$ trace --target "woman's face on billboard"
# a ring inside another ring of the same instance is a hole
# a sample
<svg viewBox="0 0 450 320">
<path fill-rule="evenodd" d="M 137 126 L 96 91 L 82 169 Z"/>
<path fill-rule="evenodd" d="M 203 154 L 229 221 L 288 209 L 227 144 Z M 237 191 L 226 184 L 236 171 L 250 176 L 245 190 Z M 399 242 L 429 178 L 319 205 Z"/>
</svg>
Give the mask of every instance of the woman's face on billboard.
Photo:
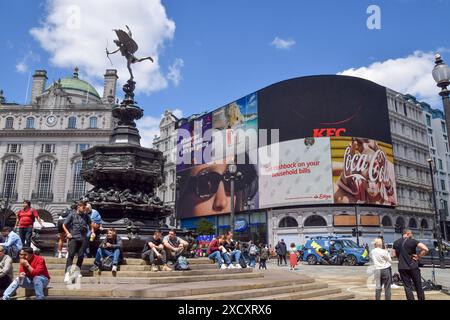
<svg viewBox="0 0 450 320">
<path fill-rule="evenodd" d="M 193 187 L 185 197 L 181 209 L 184 214 L 194 216 L 202 216 L 206 215 L 230 212 L 231 207 L 230 202 L 229 182 L 224 181 L 223 177 L 227 170 L 228 165 L 224 164 L 203 164 L 190 169 L 190 176 L 194 178 L 195 184 L 194 182 Z"/>
</svg>

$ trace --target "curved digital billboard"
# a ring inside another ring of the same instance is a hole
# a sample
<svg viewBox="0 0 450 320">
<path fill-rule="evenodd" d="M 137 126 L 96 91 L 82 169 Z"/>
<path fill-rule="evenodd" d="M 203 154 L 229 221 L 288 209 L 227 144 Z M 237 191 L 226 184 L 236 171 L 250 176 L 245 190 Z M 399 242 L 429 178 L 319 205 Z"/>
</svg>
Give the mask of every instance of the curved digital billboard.
<svg viewBox="0 0 450 320">
<path fill-rule="evenodd" d="M 392 206 L 397 204 L 396 188 L 386 92 L 386 88 L 364 79 L 345 76 L 313 76 L 287 80 L 267 87 L 182 125 L 178 129 L 178 145 L 177 174 L 180 178 L 177 195 L 177 213 L 180 218 L 214 215 L 230 212 L 230 178 L 228 173 L 230 163 L 237 163 L 237 171 L 241 173 L 235 184 L 235 212 L 264 208 L 301 205 L 340 204 L 362 204 Z"/>
</svg>

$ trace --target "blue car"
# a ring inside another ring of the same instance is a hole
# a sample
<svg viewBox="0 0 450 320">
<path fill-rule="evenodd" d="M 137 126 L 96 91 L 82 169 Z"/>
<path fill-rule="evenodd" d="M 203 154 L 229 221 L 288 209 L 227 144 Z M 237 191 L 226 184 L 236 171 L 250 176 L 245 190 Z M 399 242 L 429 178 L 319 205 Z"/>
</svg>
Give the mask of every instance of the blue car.
<svg viewBox="0 0 450 320">
<path fill-rule="evenodd" d="M 369 262 L 369 252 L 365 248 L 358 246 L 356 242 L 350 239 L 339 237 L 316 237 L 307 241 L 304 247 L 303 261 L 304 261 L 311 265 L 319 264 L 323 262 L 323 255 L 330 255 L 330 250 L 343 252 L 346 256 L 346 265 L 356 266 L 357 265 L 363 265 Z"/>
</svg>

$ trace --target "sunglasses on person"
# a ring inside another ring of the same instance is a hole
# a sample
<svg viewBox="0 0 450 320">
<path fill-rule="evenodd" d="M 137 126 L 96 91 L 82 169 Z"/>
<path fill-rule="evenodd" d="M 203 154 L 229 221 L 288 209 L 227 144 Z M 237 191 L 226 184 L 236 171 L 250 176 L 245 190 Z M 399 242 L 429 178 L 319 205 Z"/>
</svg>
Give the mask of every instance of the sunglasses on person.
<svg viewBox="0 0 450 320">
<path fill-rule="evenodd" d="M 217 172 L 213 171 L 204 171 L 195 176 L 190 178 L 190 183 L 192 190 L 198 197 L 202 199 L 206 199 L 210 198 L 217 193 L 220 183 L 223 182 L 225 190 L 228 196 L 231 191 L 231 185 L 230 181 L 227 181 L 226 178 L 227 173 L 221 174 Z M 236 180 L 235 183 L 235 191 L 238 192 L 244 189 L 245 185 L 244 180 Z"/>
</svg>

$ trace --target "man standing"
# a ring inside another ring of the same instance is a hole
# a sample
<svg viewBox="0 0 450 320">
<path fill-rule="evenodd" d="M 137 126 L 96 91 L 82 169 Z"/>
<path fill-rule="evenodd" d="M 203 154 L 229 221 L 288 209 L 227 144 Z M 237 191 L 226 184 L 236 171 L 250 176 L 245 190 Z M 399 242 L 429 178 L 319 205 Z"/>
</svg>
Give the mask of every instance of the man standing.
<svg viewBox="0 0 450 320">
<path fill-rule="evenodd" d="M 284 239 L 281 239 L 281 241 L 279 241 L 275 247 L 276 252 L 278 256 L 278 260 L 277 262 L 278 266 L 281 266 L 282 264 L 283 259 L 286 266 L 287 264 L 286 256 L 287 252 L 287 247 L 284 241 Z"/>
<path fill-rule="evenodd" d="M 421 272 L 418 265 L 420 258 L 427 254 L 429 250 L 428 250 L 427 246 L 414 239 L 411 230 L 407 229 L 403 231 L 403 237 L 395 241 L 393 245 L 393 255 L 397 257 L 399 262 L 398 267 L 399 273 L 403 283 L 406 296 L 408 300 L 414 300 L 413 287 L 417 293 L 418 300 L 425 300 L 425 295 L 422 286 Z M 417 255 L 417 248 L 421 251 Z"/>
<path fill-rule="evenodd" d="M 3 300 L 10 300 L 12 295 L 14 294 L 19 287 L 23 287 L 27 289 L 34 289 L 37 301 L 45 299 L 44 290 L 49 285 L 50 278 L 45 261 L 42 257 L 33 254 L 33 249 L 29 247 L 24 247 L 20 252 L 20 272 L 19 277 L 15 279 L 5 291 L 3 296 Z"/>
<path fill-rule="evenodd" d="M 158 260 L 158 264 L 163 266 L 161 271 L 171 271 L 172 269 L 167 266 L 166 250 L 164 248 L 161 232 L 159 229 L 156 229 L 153 235 L 146 244 L 143 250 L 142 255 L 142 259 L 150 262 L 151 267 L 151 271 L 158 271 L 158 267 L 155 265 Z"/>
<path fill-rule="evenodd" d="M 31 247 L 31 239 L 33 230 L 33 226 L 35 219 L 38 221 L 42 228 L 44 227 L 42 222 L 36 210 L 31 207 L 31 202 L 28 200 L 23 200 L 23 209 L 19 211 L 16 215 L 16 221 L 14 229 L 19 228 L 19 234 L 23 245 L 27 247 Z"/>
<path fill-rule="evenodd" d="M 5 240 L 5 242 L 0 244 L 5 250 L 7 255 L 8 255 L 14 260 L 16 260 L 20 251 L 22 248 L 22 242 L 19 236 L 13 231 L 8 227 L 4 227 L 1 232 L 3 237 Z"/>
<path fill-rule="evenodd" d="M 69 239 L 68 250 L 68 257 L 66 263 L 66 271 L 64 281 L 69 283 L 70 279 L 70 269 L 72 266 L 75 255 L 77 255 L 77 266 L 81 271 L 85 252 L 89 243 L 88 236 L 89 229 L 95 235 L 89 215 L 87 213 L 87 203 L 83 201 L 79 201 L 76 212 L 70 213 L 63 224 L 63 228 L 66 233 L 67 239 Z M 81 277 L 81 273 L 77 276 Z"/>
<path fill-rule="evenodd" d="M 188 243 L 184 240 L 176 236 L 176 231 L 175 229 L 171 229 L 168 235 L 166 235 L 163 239 L 163 244 L 167 253 L 167 260 L 169 260 L 175 263 L 180 255 L 187 249 L 188 245 Z"/>
<path fill-rule="evenodd" d="M 100 213 L 95 209 L 93 209 L 90 203 L 87 203 L 86 208 L 87 208 L 87 212 L 91 218 L 93 230 L 94 230 L 95 236 L 93 236 L 90 232 L 88 236 L 90 238 L 89 245 L 89 250 L 88 257 L 95 257 L 97 250 L 99 247 L 100 241 L 98 240 L 103 229 L 103 222 Z"/>
<path fill-rule="evenodd" d="M 3 246 L 0 246 L 0 290 L 4 291 L 11 284 L 13 276 L 13 265 L 12 258 L 6 254 L 5 250 Z"/>
<path fill-rule="evenodd" d="M 391 266 L 392 262 L 391 257 L 388 251 L 383 248 L 383 242 L 381 238 L 376 238 L 373 244 L 375 248 L 370 252 L 370 256 L 375 268 L 376 296 L 375 294 L 376 301 L 381 299 L 382 288 L 384 287 L 385 293 L 385 300 L 391 300 L 391 293 L 392 273 Z"/>
</svg>

